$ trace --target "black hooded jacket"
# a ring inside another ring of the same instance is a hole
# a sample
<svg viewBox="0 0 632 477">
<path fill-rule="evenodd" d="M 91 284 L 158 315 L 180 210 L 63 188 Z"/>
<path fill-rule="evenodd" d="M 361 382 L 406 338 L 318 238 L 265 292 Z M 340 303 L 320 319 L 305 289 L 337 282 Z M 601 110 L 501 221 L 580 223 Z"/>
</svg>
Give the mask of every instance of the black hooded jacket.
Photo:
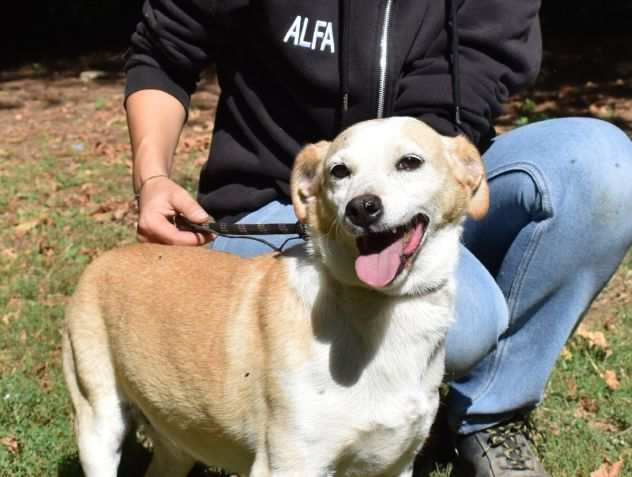
<svg viewBox="0 0 632 477">
<path fill-rule="evenodd" d="M 216 64 L 221 91 L 210 156 L 201 173 L 198 198 L 203 207 L 217 219 L 231 221 L 273 200 L 288 200 L 288 180 L 293 158 L 304 144 L 333 137 L 344 128 L 359 121 L 377 117 L 415 116 L 444 134 L 462 133 L 483 148 L 494 134 L 491 120 L 501 112 L 501 102 L 536 77 L 541 57 L 541 43 L 538 15 L 540 0 L 146 0 L 142 18 L 134 34 L 127 64 L 127 95 L 142 89 L 160 89 L 173 95 L 187 108 L 202 69 L 211 62 Z"/>
</svg>

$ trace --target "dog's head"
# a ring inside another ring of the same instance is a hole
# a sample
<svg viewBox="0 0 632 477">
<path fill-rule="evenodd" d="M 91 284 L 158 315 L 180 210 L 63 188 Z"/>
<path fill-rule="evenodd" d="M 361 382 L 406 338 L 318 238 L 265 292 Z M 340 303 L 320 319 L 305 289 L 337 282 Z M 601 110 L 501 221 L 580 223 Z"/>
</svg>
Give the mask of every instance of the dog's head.
<svg viewBox="0 0 632 477">
<path fill-rule="evenodd" d="M 291 184 L 293 204 L 298 220 L 309 225 L 311 252 L 317 255 L 335 278 L 345 284 L 373 288 L 391 294 L 409 294 L 426 287 L 431 278 L 450 273 L 456 261 L 459 234 L 463 217 L 467 214 L 474 218 L 481 218 L 488 209 L 488 191 L 482 162 L 478 150 L 463 137 L 450 138 L 442 136 L 420 121 L 410 118 L 390 118 L 359 123 L 340 134 L 332 143 L 322 142 L 305 147 L 296 159 Z"/>
</svg>

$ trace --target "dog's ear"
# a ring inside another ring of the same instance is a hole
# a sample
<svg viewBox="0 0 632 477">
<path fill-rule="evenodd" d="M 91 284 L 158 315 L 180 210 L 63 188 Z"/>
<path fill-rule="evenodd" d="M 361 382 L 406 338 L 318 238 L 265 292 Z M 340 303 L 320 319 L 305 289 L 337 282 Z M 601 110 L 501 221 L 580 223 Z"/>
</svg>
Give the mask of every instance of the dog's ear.
<svg viewBox="0 0 632 477">
<path fill-rule="evenodd" d="M 480 219 L 486 215 L 489 207 L 489 191 L 485 175 L 484 165 L 480 155 L 476 147 L 467 139 L 463 136 L 459 136 L 454 138 L 452 159 L 454 172 L 457 180 L 464 188 L 470 196 L 470 200 L 467 210 L 467 214 L 471 217 L 476 220 Z"/>
<path fill-rule="evenodd" d="M 291 197 L 296 217 L 301 223 L 305 223 L 307 216 L 307 205 L 310 199 L 314 197 L 318 192 L 320 180 L 322 165 L 330 145 L 328 141 L 321 141 L 315 144 L 310 144 L 306 146 L 300 151 L 295 160 L 291 176 Z"/>
</svg>

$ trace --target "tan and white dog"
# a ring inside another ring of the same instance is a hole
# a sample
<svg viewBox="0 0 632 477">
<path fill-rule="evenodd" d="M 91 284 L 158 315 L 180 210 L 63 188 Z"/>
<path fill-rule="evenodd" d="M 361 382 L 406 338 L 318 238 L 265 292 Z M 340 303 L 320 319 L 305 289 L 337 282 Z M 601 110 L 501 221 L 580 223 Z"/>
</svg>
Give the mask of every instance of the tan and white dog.
<svg viewBox="0 0 632 477">
<path fill-rule="evenodd" d="M 63 340 L 64 371 L 75 412 L 75 427 L 82 465 L 88 477 L 115 477 L 121 446 L 132 415 L 139 415 L 149 424 L 155 453 L 147 476 L 185 476 L 196 461 L 255 477 L 411 476 L 413 460 L 428 434 L 438 406 L 438 390 L 444 370 L 444 340 L 453 316 L 456 262 L 463 215 L 482 216 L 487 210 L 487 188 L 479 152 L 464 139 L 443 137 L 424 124 L 408 117 L 363 122 L 345 131 L 332 142 L 307 146 L 297 158 L 292 176 L 292 198 L 297 218 L 308 225 L 309 242 L 282 254 L 270 254 L 251 259 L 201 249 L 142 244 L 114 250 L 97 259 L 84 273 L 68 310 Z"/>
</svg>

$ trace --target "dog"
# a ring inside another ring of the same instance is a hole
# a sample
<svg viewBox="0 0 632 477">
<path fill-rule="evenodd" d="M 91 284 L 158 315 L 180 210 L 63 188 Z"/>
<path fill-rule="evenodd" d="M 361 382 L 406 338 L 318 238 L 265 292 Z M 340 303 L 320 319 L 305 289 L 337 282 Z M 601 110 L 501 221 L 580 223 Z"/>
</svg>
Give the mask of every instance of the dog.
<svg viewBox="0 0 632 477">
<path fill-rule="evenodd" d="M 483 164 L 475 147 L 462 137 L 443 137 L 419 120 L 401 117 L 363 122 L 349 128 L 332 141 L 309 145 L 297 156 L 291 178 L 291 197 L 297 218 L 310 232 L 304 245 L 250 259 L 204 249 L 141 244 L 115 249 L 96 259 L 83 274 L 68 309 L 63 338 L 64 373 L 74 409 L 74 425 L 83 469 L 88 477 L 115 477 L 122 443 L 135 415 L 147 424 L 155 451 L 146 476 L 185 477 L 196 461 L 254 477 L 411 476 L 414 457 L 427 437 L 437 409 L 444 366 L 444 339 L 453 318 L 459 240 L 464 216 L 483 217 L 489 204 Z"/>
</svg>

